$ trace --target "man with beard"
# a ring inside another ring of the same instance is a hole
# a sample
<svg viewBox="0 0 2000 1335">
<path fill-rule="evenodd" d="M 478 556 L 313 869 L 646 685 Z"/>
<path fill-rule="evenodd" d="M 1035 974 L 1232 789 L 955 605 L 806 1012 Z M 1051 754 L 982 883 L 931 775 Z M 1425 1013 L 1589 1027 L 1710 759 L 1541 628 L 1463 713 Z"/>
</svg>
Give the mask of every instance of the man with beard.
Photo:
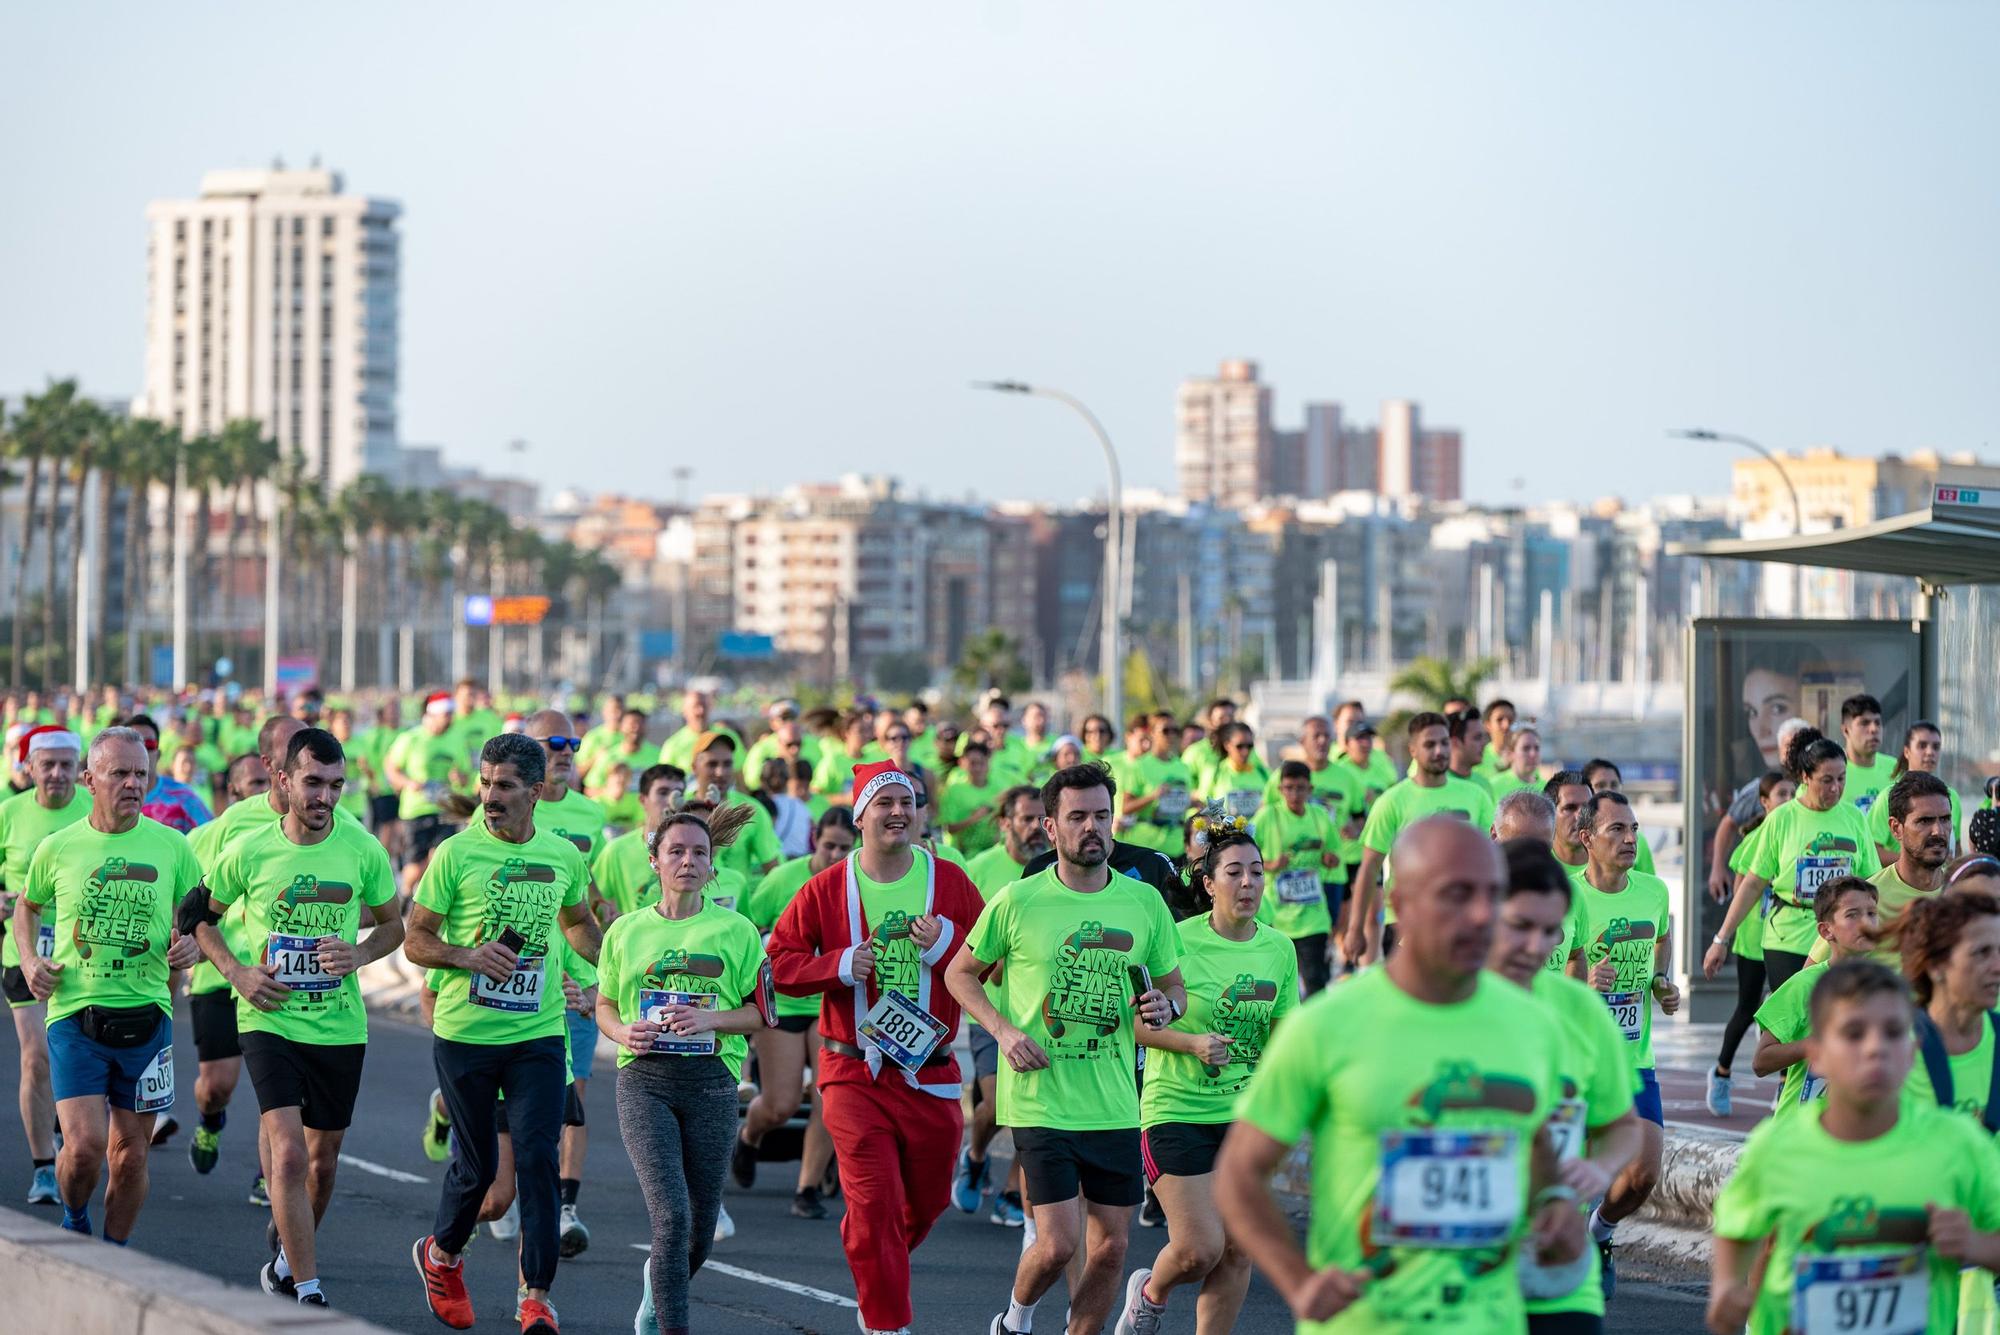
<svg viewBox="0 0 2000 1335">
<path fill-rule="evenodd" d="M 1133 1024 L 1165 1027 L 1187 1010 L 1174 923 L 1159 895 L 1113 873 L 1109 865 L 1116 785 L 1105 766 L 1086 763 L 1057 772 L 1042 789 L 1045 830 L 1057 855 L 1053 867 L 1005 888 L 987 907 L 946 975 L 961 1005 L 996 1038 L 1004 1060 L 997 1087 L 998 1121 L 1011 1129 L 1035 1214 L 1036 1240 L 1022 1255 L 1007 1308 L 992 1319 L 990 1335 L 1031 1331 L 1035 1306 L 1062 1275 L 1081 1244 L 1087 1249 L 1083 1276 L 1072 1292 L 1071 1329 L 1098 1331 L 1115 1303 L 1133 1211 L 1144 1197 Z M 1000 1005 L 988 999 L 981 979 L 1000 966 Z"/>
<path fill-rule="evenodd" d="M 953 1188 L 953 1204 L 964 1213 L 977 1213 L 988 1183 L 987 1149 L 997 1130 L 996 1097 L 999 1050 L 996 1039 L 975 1020 L 967 1016 L 967 1034 L 974 1071 L 973 1105 L 966 1147 L 959 1160 Z M 999 804 L 999 828 L 1003 841 L 970 860 L 965 868 L 984 900 L 990 902 L 1003 888 L 1024 876 L 1026 863 L 1047 850 L 1039 789 L 1021 784 L 1004 793 Z M 993 1221 L 1010 1227 L 1023 1224 L 1023 1212 L 1017 1182 L 1010 1182 L 1011 1189 L 1000 1192 L 994 1203 Z M 997 995 L 997 985 L 988 994 Z"/>
<path fill-rule="evenodd" d="M 777 920 L 767 947 L 778 989 L 795 997 L 822 993 L 820 1090 L 825 1125 L 833 1141 L 847 1206 L 841 1229 L 864 1332 L 900 1332 L 911 1322 L 909 1258 L 946 1206 L 962 1128 L 960 1073 L 952 1053 L 961 1003 L 945 985 L 944 968 L 979 916 L 979 892 L 962 870 L 912 845 L 917 815 L 915 786 L 910 776 L 886 761 L 854 770 L 851 806 L 862 845 L 844 860 L 811 878 Z"/>
<path fill-rule="evenodd" d="M 1880 801 L 1887 807 L 1889 832 L 1898 851 L 1896 860 L 1870 879 L 1879 893 L 1879 941 L 1868 957 L 1893 968 L 1899 966 L 1898 923 L 1911 904 L 1941 892 L 1945 866 L 1952 856 L 1953 811 L 1951 789 L 1933 774 L 1911 770 L 1898 779 Z M 1831 949 L 1823 933 L 1809 954 L 1809 963 L 1820 963 L 1830 958 Z"/>
</svg>

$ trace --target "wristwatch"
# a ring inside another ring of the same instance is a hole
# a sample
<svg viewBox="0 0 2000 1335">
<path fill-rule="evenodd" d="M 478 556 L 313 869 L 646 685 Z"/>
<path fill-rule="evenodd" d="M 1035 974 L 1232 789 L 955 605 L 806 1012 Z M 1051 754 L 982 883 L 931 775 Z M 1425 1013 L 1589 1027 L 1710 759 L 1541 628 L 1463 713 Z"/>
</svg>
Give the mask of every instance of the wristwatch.
<svg viewBox="0 0 2000 1335">
<path fill-rule="evenodd" d="M 1169 995 L 1166 998 L 1168 1002 L 1170 1013 L 1170 1023 L 1175 1022 L 1185 1014 L 1185 1007 Z"/>
</svg>

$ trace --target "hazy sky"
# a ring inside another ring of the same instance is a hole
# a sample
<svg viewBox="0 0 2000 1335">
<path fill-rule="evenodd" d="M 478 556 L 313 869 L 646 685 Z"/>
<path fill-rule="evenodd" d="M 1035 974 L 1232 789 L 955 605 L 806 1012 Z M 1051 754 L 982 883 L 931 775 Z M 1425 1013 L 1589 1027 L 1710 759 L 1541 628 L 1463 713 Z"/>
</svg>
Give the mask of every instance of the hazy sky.
<svg viewBox="0 0 2000 1335">
<path fill-rule="evenodd" d="M 529 471 L 548 484 L 671 495 L 670 467 L 691 464 L 696 492 L 764 488 L 856 470 L 891 472 L 935 494 L 1072 499 L 1102 487 L 1096 448 L 1058 406 L 971 393 L 968 378 L 1018 376 L 1068 388 L 1095 406 L 1119 445 L 1130 485 L 1171 486 L 1173 385 L 1231 355 L 1259 359 L 1288 425 L 1304 399 L 1337 398 L 1368 422 L 1385 396 L 1418 398 L 1429 421 L 1461 426 L 1474 499 L 1724 490 L 1730 451 L 1662 440 L 1669 424 L 1713 424 L 1783 447 L 1826 442 L 1852 452 L 1968 448 L 1998 457 L 2000 239 L 2000 6 L 1978 3 L 1378 3 L 926 3 L 902 4 L 34 5 L 13 10 L 0 116 L 0 394 L 73 372 L 93 391 L 131 393 L 141 382 L 145 202 L 194 194 L 204 169 L 323 158 L 357 190 L 404 206 L 401 422 L 405 441 L 442 443 L 456 460 Z"/>
</svg>

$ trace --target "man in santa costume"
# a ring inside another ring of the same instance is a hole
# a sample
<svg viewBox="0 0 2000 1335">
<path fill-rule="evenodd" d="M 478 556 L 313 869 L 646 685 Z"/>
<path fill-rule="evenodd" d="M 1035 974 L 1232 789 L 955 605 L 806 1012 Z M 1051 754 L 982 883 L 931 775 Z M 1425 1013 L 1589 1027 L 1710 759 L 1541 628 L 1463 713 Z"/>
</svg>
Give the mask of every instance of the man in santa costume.
<svg viewBox="0 0 2000 1335">
<path fill-rule="evenodd" d="M 847 1202 L 841 1238 L 855 1282 L 863 1330 L 893 1335 L 912 1321 L 909 1258 L 946 1206 L 962 1128 L 960 1073 L 952 1053 L 961 1009 L 943 982 L 946 966 L 979 916 L 984 901 L 963 870 L 914 846 L 916 807 L 912 777 L 886 762 L 857 767 L 853 776 L 852 812 L 862 843 L 847 859 L 810 879 L 775 925 L 767 949 L 779 991 L 796 996 L 824 993 L 820 1020 L 823 1048 L 818 1084 Z"/>
</svg>

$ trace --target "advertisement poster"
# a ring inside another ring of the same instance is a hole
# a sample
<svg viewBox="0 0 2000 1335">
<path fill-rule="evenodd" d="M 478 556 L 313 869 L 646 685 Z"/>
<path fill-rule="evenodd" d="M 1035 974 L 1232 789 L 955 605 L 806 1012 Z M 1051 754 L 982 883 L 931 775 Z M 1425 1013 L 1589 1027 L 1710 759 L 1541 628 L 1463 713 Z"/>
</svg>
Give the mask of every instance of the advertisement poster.
<svg viewBox="0 0 2000 1335">
<path fill-rule="evenodd" d="M 1698 975 L 1700 953 L 1720 926 L 1727 906 L 1708 892 L 1717 830 L 1733 799 L 1747 786 L 1753 794 L 1765 771 L 1780 768 L 1776 733 L 1787 717 L 1800 716 L 1839 742 L 1841 704 L 1856 693 L 1875 696 L 1883 710 L 1882 752 L 1893 756 L 1909 724 L 1934 707 L 1923 695 L 1919 632 L 1906 621 L 1766 620 L 1701 619 L 1691 625 L 1684 766 L 1689 885 L 1697 920 L 1676 932 L 1683 967 Z M 1734 990 L 1726 977 L 1709 986 Z"/>
</svg>

